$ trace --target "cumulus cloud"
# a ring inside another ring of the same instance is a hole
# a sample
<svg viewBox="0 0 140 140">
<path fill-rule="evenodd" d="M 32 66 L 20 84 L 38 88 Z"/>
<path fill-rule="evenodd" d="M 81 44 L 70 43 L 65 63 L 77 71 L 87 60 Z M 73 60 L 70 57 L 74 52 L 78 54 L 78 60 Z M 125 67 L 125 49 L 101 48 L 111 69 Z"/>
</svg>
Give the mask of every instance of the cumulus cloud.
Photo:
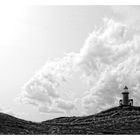
<svg viewBox="0 0 140 140">
<path fill-rule="evenodd" d="M 50 108 L 46 106 L 43 106 L 39 108 L 39 111 L 43 113 L 65 113 L 57 108 L 53 108 L 55 107 L 51 108 Z"/>
<path fill-rule="evenodd" d="M 41 106 L 40 105 L 39 111 L 43 113 L 62 113 L 65 114 L 63 113 L 70 114 L 72 110 L 76 109 L 74 103 L 74 102 L 69 101 L 61 99 L 57 99 L 59 100 L 55 100 L 55 103 L 53 103 L 53 107 Z"/>
<path fill-rule="evenodd" d="M 138 13 L 140 12 L 140 6 L 136 5 L 134 6 L 130 5 L 128 6 L 110 6 L 114 14 L 119 18 L 117 18 L 120 22 L 120 19 L 123 23 L 127 24 L 128 27 L 132 29 L 130 30 L 129 31 L 130 36 L 132 34 L 139 34 L 140 32 L 140 28 L 139 23 L 140 25 L 140 17 Z"/>
<path fill-rule="evenodd" d="M 56 113 L 60 113 L 65 112 L 61 110 L 70 111 L 70 107 L 72 108 L 69 103 L 65 103 L 60 97 L 60 93 L 58 93 L 57 89 L 65 82 L 71 77 L 71 75 L 75 70 L 75 66 L 74 62 L 76 59 L 76 54 L 72 53 L 71 53 L 62 58 L 56 59 L 52 61 L 50 60 L 48 60 L 46 64 L 27 82 L 23 88 L 22 96 L 21 100 L 24 102 L 29 103 L 38 107 L 41 112 L 52 113 L 52 112 Z M 67 108 L 64 108 L 63 106 L 64 102 Z M 56 107 L 55 108 L 53 108 L 55 104 Z M 56 108 L 57 107 L 58 110 L 56 110 Z"/>
<path fill-rule="evenodd" d="M 136 5 L 134 6 L 130 5 L 128 6 L 111 6 L 111 9 L 115 12 L 113 13 L 119 14 L 121 18 L 122 18 L 125 23 L 127 22 L 127 25 L 131 26 L 129 25 L 135 25 L 133 24 L 137 25 L 136 24 L 138 25 L 139 24 L 140 20 L 139 21 L 139 16 L 140 15 L 136 14 L 140 12 L 140 6 Z M 138 23 L 136 23 L 137 21 Z"/>
<path fill-rule="evenodd" d="M 83 79 L 87 81 L 89 89 L 85 92 L 84 96 L 80 98 L 82 105 L 83 109 L 89 114 L 94 113 L 100 110 L 111 106 L 118 105 L 118 101 L 121 95 L 120 94 L 124 86 L 127 85 L 132 93 L 134 100 L 135 105 L 139 104 L 140 96 L 139 92 L 140 88 L 140 36 L 137 34 L 129 34 L 131 29 L 125 24 L 117 22 L 111 19 L 104 19 L 104 25 L 101 27 L 95 29 L 89 36 L 86 40 L 84 45 L 78 53 L 72 53 L 68 54 L 63 58 L 58 59 L 54 60 L 50 60 L 27 82 L 23 88 L 22 96 L 22 100 L 34 105 L 39 108 L 39 111 L 46 113 L 62 113 L 66 112 L 67 114 L 72 111 L 77 109 L 76 104 L 76 100 L 67 100 L 61 97 L 61 93 L 58 92 L 58 88 L 70 79 L 76 71 L 82 72 Z"/>
<path fill-rule="evenodd" d="M 93 31 L 89 37 L 87 39 L 84 46 L 81 50 L 80 55 L 81 55 L 80 66 L 83 70 L 86 76 L 90 77 L 88 79 L 91 87 L 89 91 L 89 94 L 83 98 L 83 101 L 84 105 L 88 112 L 92 110 L 94 110 L 92 112 L 102 109 L 105 107 L 107 107 L 115 105 L 117 100 L 120 96 L 120 93 L 124 85 L 128 85 L 129 89 L 133 94 L 134 99 L 135 97 L 135 103 L 138 104 L 139 100 L 139 91 L 140 85 L 139 87 L 140 81 L 139 77 L 140 63 L 140 41 L 140 37 L 137 35 L 136 37 L 134 34 L 132 40 L 127 40 L 127 35 L 129 28 L 121 23 L 116 22 L 112 20 L 106 20 L 103 28 L 99 30 L 95 31 Z"/>
<path fill-rule="evenodd" d="M 74 102 L 67 101 L 63 100 L 57 100 L 56 103 L 57 103 L 57 107 L 61 109 L 62 110 L 63 110 L 68 114 L 74 109 L 76 109 L 74 103 Z"/>
</svg>

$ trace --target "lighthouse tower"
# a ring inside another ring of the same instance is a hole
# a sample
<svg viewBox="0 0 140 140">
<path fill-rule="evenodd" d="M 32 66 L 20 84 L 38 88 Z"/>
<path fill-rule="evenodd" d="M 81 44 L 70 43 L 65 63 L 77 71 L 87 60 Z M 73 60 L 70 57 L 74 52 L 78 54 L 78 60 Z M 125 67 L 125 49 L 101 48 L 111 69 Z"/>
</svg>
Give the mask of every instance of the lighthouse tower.
<svg viewBox="0 0 140 140">
<path fill-rule="evenodd" d="M 128 88 L 129 87 L 125 86 L 123 92 L 122 91 L 123 99 L 120 100 L 119 103 L 120 106 L 133 106 L 133 99 L 129 99 L 129 93 Z"/>
</svg>

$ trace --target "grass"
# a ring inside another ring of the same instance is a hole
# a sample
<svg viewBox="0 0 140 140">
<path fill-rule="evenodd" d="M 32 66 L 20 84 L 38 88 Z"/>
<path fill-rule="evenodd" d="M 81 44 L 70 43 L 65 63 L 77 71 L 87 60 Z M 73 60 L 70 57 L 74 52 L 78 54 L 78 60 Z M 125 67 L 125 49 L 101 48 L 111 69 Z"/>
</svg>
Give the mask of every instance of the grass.
<svg viewBox="0 0 140 140">
<path fill-rule="evenodd" d="M 27 121 L 10 116 L 6 114 L 0 114 L 0 134 L 23 134 L 21 135 L 28 134 L 39 134 L 37 135 L 44 134 L 59 134 L 63 135 L 68 134 L 99 134 L 97 135 L 106 134 L 140 134 L 140 107 L 115 107 L 105 110 L 93 115 L 80 117 L 64 117 L 56 118 L 51 120 L 45 121 L 38 123 Z"/>
</svg>

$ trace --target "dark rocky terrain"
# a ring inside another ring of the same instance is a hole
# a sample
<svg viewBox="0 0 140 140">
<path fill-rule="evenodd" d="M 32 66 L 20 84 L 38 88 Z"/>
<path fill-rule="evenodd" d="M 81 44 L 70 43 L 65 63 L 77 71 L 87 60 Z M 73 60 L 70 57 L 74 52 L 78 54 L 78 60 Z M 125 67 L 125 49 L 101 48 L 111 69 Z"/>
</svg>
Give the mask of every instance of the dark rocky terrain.
<svg viewBox="0 0 140 140">
<path fill-rule="evenodd" d="M 97 134 L 95 135 L 108 134 L 140 134 L 140 107 L 115 107 L 101 112 L 94 115 L 79 117 L 62 117 L 38 123 L 23 120 L 10 116 L 6 114 L 0 113 L 0 134 L 22 134 L 20 135 L 27 134 L 32 134 L 30 135 L 37 134 L 57 134 L 61 135 L 68 134 L 88 134 L 92 135 Z"/>
</svg>

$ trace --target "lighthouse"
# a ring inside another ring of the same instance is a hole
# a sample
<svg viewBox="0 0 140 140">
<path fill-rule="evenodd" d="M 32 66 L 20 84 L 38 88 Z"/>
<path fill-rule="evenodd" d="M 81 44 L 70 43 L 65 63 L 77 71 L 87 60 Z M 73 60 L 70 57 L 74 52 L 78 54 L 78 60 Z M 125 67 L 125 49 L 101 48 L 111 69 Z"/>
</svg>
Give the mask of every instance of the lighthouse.
<svg viewBox="0 0 140 140">
<path fill-rule="evenodd" d="M 120 106 L 133 106 L 133 99 L 129 99 L 129 93 L 128 88 L 129 87 L 125 86 L 123 92 L 122 93 L 123 99 L 120 100 L 119 103 Z"/>
</svg>

